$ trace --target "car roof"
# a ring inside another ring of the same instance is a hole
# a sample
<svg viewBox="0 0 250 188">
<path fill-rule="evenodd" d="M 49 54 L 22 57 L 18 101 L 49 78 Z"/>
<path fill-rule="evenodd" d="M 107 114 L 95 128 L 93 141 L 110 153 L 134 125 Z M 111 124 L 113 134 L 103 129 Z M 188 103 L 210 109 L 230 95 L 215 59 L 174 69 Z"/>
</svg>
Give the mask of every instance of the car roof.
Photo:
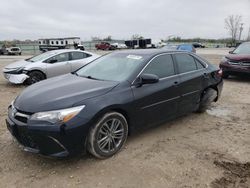
<svg viewBox="0 0 250 188">
<path fill-rule="evenodd" d="M 79 49 L 60 49 L 56 50 L 52 50 L 47 52 L 53 52 L 51 53 L 57 54 L 67 52 L 79 52 L 80 51 L 81 52 L 85 52 L 89 54 L 94 54 L 94 53 L 87 51 L 83 51 Z"/>
<path fill-rule="evenodd" d="M 161 49 L 163 48 L 159 49 L 140 49 L 124 50 L 116 52 L 113 53 L 122 54 L 134 55 L 149 56 L 153 56 L 164 53 L 178 53 L 183 52 L 188 53 L 187 51 L 167 49 Z"/>
</svg>

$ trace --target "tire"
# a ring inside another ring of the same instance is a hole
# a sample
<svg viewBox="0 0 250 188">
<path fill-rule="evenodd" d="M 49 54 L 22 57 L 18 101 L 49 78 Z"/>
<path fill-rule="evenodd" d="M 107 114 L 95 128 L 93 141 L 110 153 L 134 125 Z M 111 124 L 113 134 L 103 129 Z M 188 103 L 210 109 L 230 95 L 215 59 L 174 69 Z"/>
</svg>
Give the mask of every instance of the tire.
<svg viewBox="0 0 250 188">
<path fill-rule="evenodd" d="M 201 113 L 205 112 L 211 105 L 212 101 L 213 103 L 217 96 L 217 91 L 211 88 L 209 88 L 205 90 L 202 95 L 201 98 L 199 106 L 196 112 Z"/>
<path fill-rule="evenodd" d="M 101 117 L 96 124 L 90 128 L 90 130 L 88 138 L 88 145 L 87 143 L 88 150 L 91 154 L 97 158 L 102 159 L 108 158 L 114 155 L 119 152 L 124 145 L 126 141 L 128 134 L 128 125 L 126 119 L 122 114 L 115 112 L 110 112 Z"/>
<path fill-rule="evenodd" d="M 40 71 L 32 71 L 28 73 L 29 78 L 25 81 L 25 84 L 30 85 L 38 82 L 45 79 L 46 78 L 44 74 L 45 73 L 43 73 Z"/>
<path fill-rule="evenodd" d="M 224 73 L 223 71 L 222 77 L 223 79 L 227 79 L 229 76 L 229 74 L 228 73 Z"/>
</svg>

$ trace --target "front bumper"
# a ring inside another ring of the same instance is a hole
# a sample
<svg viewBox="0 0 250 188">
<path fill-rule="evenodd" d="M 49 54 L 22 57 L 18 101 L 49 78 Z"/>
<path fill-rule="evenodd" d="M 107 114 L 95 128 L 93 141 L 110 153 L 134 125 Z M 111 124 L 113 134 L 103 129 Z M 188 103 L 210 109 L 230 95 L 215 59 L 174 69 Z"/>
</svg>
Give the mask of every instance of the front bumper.
<svg viewBox="0 0 250 188">
<path fill-rule="evenodd" d="M 72 121 L 68 124 L 56 125 L 41 123 L 35 125 L 28 121 L 28 123 L 24 123 L 18 120 L 13 117 L 13 113 L 10 107 L 8 117 L 6 120 L 7 127 L 9 131 L 12 135 L 19 143 L 23 148 L 26 151 L 34 153 L 38 153 L 44 155 L 54 157 L 64 157 L 82 152 L 86 149 L 85 145 L 89 127 L 86 121 L 77 117 Z M 83 122 L 85 124 L 80 124 Z"/>
<path fill-rule="evenodd" d="M 243 66 L 239 64 L 240 65 L 233 65 L 226 62 L 221 62 L 220 64 L 220 68 L 222 69 L 224 73 L 233 74 L 239 74 L 241 73 L 246 74 L 250 74 L 250 66 Z"/>
<path fill-rule="evenodd" d="M 29 79 L 29 76 L 25 74 L 14 74 L 4 73 L 4 77 L 10 82 L 16 84 L 22 84 L 28 77 Z"/>
</svg>

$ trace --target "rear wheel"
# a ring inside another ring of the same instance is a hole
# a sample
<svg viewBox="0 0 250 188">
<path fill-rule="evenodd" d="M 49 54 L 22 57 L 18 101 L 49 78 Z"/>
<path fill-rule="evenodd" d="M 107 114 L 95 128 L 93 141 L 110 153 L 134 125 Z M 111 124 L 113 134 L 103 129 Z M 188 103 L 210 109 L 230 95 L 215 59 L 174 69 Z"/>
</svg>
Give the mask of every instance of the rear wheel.
<svg viewBox="0 0 250 188">
<path fill-rule="evenodd" d="M 45 79 L 45 76 L 42 72 L 38 71 L 30 71 L 32 72 L 28 73 L 29 78 L 24 82 L 28 85 L 30 85 Z"/>
<path fill-rule="evenodd" d="M 93 155 L 98 158 L 102 159 L 110 157 L 120 151 L 126 141 L 128 133 L 128 126 L 127 122 L 125 118 L 122 114 L 116 112 L 112 112 L 104 115 L 90 130 L 89 136 L 88 139 L 88 151 Z"/>
<path fill-rule="evenodd" d="M 213 103 L 217 96 L 217 91 L 211 88 L 209 88 L 205 90 L 202 95 L 201 98 L 199 106 L 197 112 L 202 113 L 206 111 L 211 105 L 212 101 Z"/>
</svg>

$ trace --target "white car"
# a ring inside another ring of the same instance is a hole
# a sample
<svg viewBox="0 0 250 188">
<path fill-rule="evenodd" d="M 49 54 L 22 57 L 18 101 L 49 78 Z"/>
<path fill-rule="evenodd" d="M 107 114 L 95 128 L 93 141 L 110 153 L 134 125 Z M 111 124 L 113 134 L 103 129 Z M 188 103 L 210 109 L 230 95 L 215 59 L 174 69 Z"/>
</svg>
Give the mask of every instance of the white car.
<svg viewBox="0 0 250 188">
<path fill-rule="evenodd" d="M 21 55 L 22 53 L 21 49 L 18 47 L 11 47 L 7 48 L 4 48 L 0 49 L 0 55 Z"/>
<path fill-rule="evenodd" d="M 46 52 L 36 56 L 7 65 L 3 70 L 4 76 L 9 82 L 16 84 L 20 84 L 24 83 L 29 85 L 45 79 L 64 74 L 76 71 L 76 70 L 94 60 L 101 56 L 87 51 L 75 50 L 64 49 L 62 50 L 55 50 Z"/>
<path fill-rule="evenodd" d="M 114 43 L 110 45 L 114 46 L 116 49 L 127 49 L 127 46 L 124 44 L 118 43 Z"/>
</svg>

